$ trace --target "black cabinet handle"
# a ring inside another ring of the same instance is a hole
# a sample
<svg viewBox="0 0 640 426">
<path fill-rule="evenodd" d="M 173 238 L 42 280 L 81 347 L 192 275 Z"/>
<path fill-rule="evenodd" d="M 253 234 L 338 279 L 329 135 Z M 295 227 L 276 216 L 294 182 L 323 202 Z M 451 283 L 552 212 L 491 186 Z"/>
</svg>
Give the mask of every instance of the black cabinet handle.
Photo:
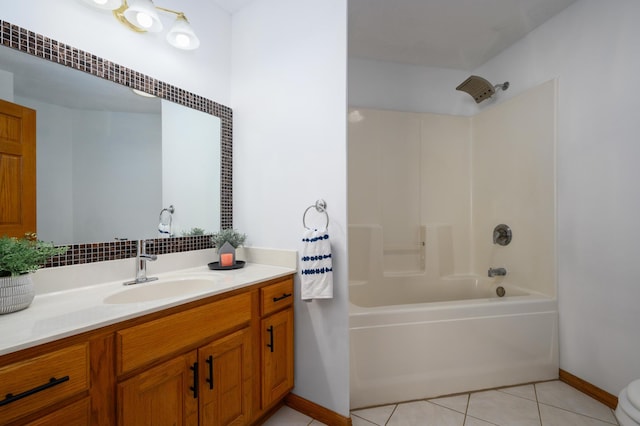
<svg viewBox="0 0 640 426">
<path fill-rule="evenodd" d="M 270 343 L 266 345 L 266 346 L 270 348 L 270 352 L 274 352 L 274 339 L 273 326 L 271 326 L 267 328 L 267 331 L 270 335 Z"/>
<path fill-rule="evenodd" d="M 279 297 L 273 297 L 273 302 L 277 302 L 281 300 L 285 299 L 292 296 L 292 293 L 283 293 L 283 295 Z"/>
<path fill-rule="evenodd" d="M 65 382 L 69 381 L 69 377 L 68 375 L 58 379 L 54 377 L 49 380 L 49 382 L 26 391 L 18 394 L 14 395 L 10 393 L 6 394 L 5 399 L 0 401 L 0 406 L 6 405 L 21 399 L 37 393 Z"/>
<path fill-rule="evenodd" d="M 214 387 L 213 363 L 213 356 L 211 355 L 207 358 L 206 362 L 208 365 L 208 370 L 209 376 L 206 380 L 207 383 L 209 383 L 209 388 L 211 391 Z"/>
<path fill-rule="evenodd" d="M 190 368 L 193 372 L 193 386 L 189 388 L 193 392 L 193 396 L 196 400 L 198 397 L 198 383 L 199 379 L 198 372 L 198 362 L 196 361 Z"/>
</svg>

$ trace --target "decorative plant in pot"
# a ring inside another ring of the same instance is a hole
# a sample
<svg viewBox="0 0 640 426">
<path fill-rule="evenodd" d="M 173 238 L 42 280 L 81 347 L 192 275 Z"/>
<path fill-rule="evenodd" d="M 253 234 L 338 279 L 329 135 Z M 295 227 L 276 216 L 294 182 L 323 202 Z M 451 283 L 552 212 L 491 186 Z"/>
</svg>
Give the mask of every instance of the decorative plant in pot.
<svg viewBox="0 0 640 426">
<path fill-rule="evenodd" d="M 41 267 L 50 257 L 65 253 L 69 247 L 55 247 L 52 243 L 48 243 L 38 240 L 36 234 L 31 233 L 19 238 L 4 236 L 0 237 L 0 315 L 24 309 L 30 305 L 35 295 L 31 274 Z"/>
<path fill-rule="evenodd" d="M 238 232 L 230 228 L 221 231 L 212 235 L 211 241 L 218 250 L 218 252 L 220 259 L 218 266 L 222 268 L 232 268 L 239 264 L 236 261 L 236 249 L 245 243 L 247 236 Z M 243 262 L 241 266 L 245 264 Z"/>
</svg>

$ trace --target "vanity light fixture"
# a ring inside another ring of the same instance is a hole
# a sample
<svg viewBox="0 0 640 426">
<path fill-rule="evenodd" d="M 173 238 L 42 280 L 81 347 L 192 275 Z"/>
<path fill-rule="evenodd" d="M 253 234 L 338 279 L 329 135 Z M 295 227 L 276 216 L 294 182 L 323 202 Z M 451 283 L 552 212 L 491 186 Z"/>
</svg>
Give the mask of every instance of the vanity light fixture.
<svg viewBox="0 0 640 426">
<path fill-rule="evenodd" d="M 188 21 L 184 13 L 166 8 L 155 6 L 152 0 L 82 0 L 96 8 L 112 10 L 115 18 L 128 28 L 136 32 L 142 33 L 147 32 L 160 32 L 163 28 L 163 24 L 158 13 L 160 11 L 176 15 L 176 19 L 167 34 L 166 39 L 174 47 L 185 50 L 192 50 L 198 48 L 200 44 L 199 40 Z"/>
</svg>

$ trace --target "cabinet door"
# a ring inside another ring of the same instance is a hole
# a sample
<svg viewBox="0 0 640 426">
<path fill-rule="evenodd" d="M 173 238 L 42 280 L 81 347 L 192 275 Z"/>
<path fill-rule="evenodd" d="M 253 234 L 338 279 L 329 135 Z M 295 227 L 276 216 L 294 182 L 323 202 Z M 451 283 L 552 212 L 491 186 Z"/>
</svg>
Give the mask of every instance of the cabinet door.
<svg viewBox="0 0 640 426">
<path fill-rule="evenodd" d="M 185 425 L 194 426 L 198 424 L 198 412 L 197 385 L 198 367 L 196 363 L 196 352 L 192 351 L 148 370 L 123 382 L 118 385 L 118 417 L 119 425 L 124 426 L 130 425 L 135 426 L 147 425 L 151 426 L 174 425 Z"/>
<path fill-rule="evenodd" d="M 246 425 L 251 417 L 252 389 L 252 368 L 251 331 L 248 327 L 217 340 L 207 346 L 201 347 L 198 351 L 199 364 L 201 373 L 200 386 L 200 422 L 201 426 Z"/>
<path fill-rule="evenodd" d="M 282 397 L 293 388 L 294 383 L 293 342 L 293 310 L 290 308 L 262 319 L 262 405 L 263 409 Z"/>
</svg>

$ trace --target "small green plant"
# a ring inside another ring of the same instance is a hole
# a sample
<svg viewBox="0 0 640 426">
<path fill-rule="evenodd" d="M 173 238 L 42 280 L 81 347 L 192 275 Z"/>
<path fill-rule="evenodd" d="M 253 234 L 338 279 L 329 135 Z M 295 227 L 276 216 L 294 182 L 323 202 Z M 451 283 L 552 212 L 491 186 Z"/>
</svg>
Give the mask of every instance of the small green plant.
<svg viewBox="0 0 640 426">
<path fill-rule="evenodd" d="M 247 237 L 246 234 L 242 234 L 234 230 L 229 228 L 221 231 L 212 235 L 211 240 L 215 247 L 220 248 L 226 241 L 235 248 L 243 245 Z"/>
<path fill-rule="evenodd" d="M 188 231 L 183 231 L 182 235 L 186 237 L 187 236 L 201 236 L 205 235 L 205 230 L 201 228 L 195 227 L 193 228 L 192 228 Z"/>
<path fill-rule="evenodd" d="M 66 252 L 69 247 L 56 247 L 52 243 L 48 243 L 38 240 L 36 234 L 30 233 L 21 238 L 4 236 L 0 237 L 0 277 L 7 276 L 18 275 L 34 271 L 41 267 L 50 257 L 62 254 Z"/>
</svg>

